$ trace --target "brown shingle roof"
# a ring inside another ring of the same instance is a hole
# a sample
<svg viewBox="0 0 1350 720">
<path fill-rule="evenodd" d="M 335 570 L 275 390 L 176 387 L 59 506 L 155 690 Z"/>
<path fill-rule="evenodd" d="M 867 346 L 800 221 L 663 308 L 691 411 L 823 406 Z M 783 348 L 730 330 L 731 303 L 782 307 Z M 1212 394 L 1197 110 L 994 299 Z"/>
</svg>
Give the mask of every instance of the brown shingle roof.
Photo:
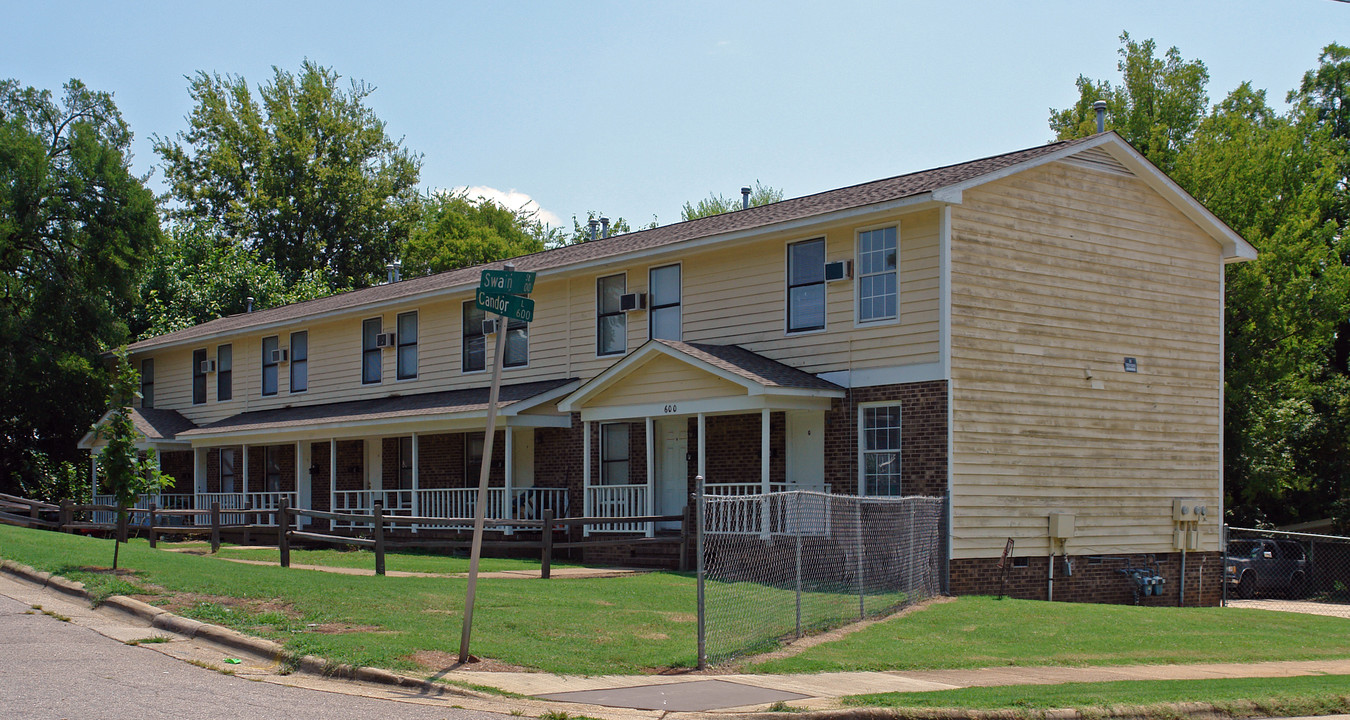
<svg viewBox="0 0 1350 720">
<path fill-rule="evenodd" d="M 178 434 L 197 427 L 194 423 L 183 416 L 176 410 L 147 408 L 132 408 L 132 418 L 135 429 L 148 440 L 173 440 Z"/>
<path fill-rule="evenodd" d="M 803 371 L 784 364 L 735 345 L 720 345 L 657 340 L 656 342 L 714 366 L 765 386 L 806 389 L 843 390 L 840 386 Z"/>
<path fill-rule="evenodd" d="M 511 259 L 517 270 L 538 272 L 688 241 L 800 220 L 832 212 L 897 200 L 939 189 L 1012 167 L 1095 139 L 1087 138 L 1051 143 L 1037 147 L 842 188 L 762 206 L 553 249 Z M 247 329 L 412 297 L 439 290 L 476 285 L 483 268 L 501 268 L 505 260 L 274 308 L 229 316 L 134 343 L 128 349 L 134 351 L 242 331 Z"/>
<path fill-rule="evenodd" d="M 483 387 L 419 394 L 246 412 L 182 433 L 186 436 L 212 435 L 224 432 L 252 432 L 298 428 L 338 423 L 361 422 L 482 411 L 488 407 L 489 388 Z M 532 398 L 570 383 L 575 379 L 561 379 L 501 386 L 498 408 Z"/>
</svg>

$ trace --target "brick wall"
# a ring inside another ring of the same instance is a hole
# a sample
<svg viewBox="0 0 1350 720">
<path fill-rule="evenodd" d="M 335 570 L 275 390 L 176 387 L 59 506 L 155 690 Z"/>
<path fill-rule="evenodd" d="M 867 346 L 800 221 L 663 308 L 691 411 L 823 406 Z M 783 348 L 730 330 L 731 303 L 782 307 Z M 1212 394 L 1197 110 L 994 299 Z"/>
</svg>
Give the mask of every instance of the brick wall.
<svg viewBox="0 0 1350 720">
<path fill-rule="evenodd" d="M 331 511 L 330 484 L 331 460 L 330 452 L 331 450 L 329 442 L 313 442 L 310 447 L 311 466 L 315 468 L 311 476 L 311 484 L 312 509 L 323 511 Z"/>
<path fill-rule="evenodd" d="M 466 486 L 464 475 L 464 436 L 460 434 L 419 435 L 418 449 L 419 488 L 460 488 Z"/>
<path fill-rule="evenodd" d="M 1127 566 L 1155 568 L 1142 556 L 1130 556 L 1129 562 L 1106 558 L 1094 563 L 1092 556 L 1071 556 L 1074 574 L 1066 577 L 1062 558 L 1055 558 L 1054 601 L 1133 604 L 1133 583 L 1118 570 Z M 1219 552 L 1186 553 L 1186 606 L 1218 606 L 1221 597 L 1222 563 Z M 1001 571 L 997 568 L 998 558 L 954 559 L 950 566 L 950 592 L 955 595 L 998 595 Z M 1048 569 L 1046 556 L 1027 557 L 1028 567 L 1008 567 L 1005 593 L 1013 598 L 1046 600 L 1048 592 Z M 1177 606 L 1179 597 L 1181 569 L 1181 553 L 1156 555 L 1158 574 L 1167 579 L 1162 596 L 1140 596 L 1140 604 L 1152 606 Z"/>
<path fill-rule="evenodd" d="M 761 414 L 757 413 L 706 417 L 705 422 L 707 448 L 705 457 L 708 483 L 756 483 L 761 481 Z M 770 482 L 785 483 L 786 473 L 785 444 L 785 414 L 773 411 L 770 415 Z M 691 418 L 688 427 L 690 458 L 689 462 L 690 492 L 694 492 L 694 478 L 697 474 L 697 459 L 698 445 L 697 418 Z"/>
<path fill-rule="evenodd" d="M 359 490 L 364 489 L 364 440 L 345 440 L 337 442 L 337 466 L 336 489 L 340 491 Z"/>
<path fill-rule="evenodd" d="M 535 485 L 539 487 L 568 487 L 568 505 L 574 515 L 579 515 L 583 507 L 582 496 L 583 475 L 582 460 L 583 453 L 582 438 L 582 424 L 579 413 L 571 413 L 571 428 L 540 428 L 535 430 Z"/>
<path fill-rule="evenodd" d="M 834 400 L 825 420 L 825 478 L 836 494 L 856 494 L 858 487 L 858 406 L 862 403 L 894 401 L 901 405 L 901 478 L 903 494 L 937 496 L 945 493 L 948 456 L 947 439 L 947 389 L 945 381 L 925 382 L 849 389 L 845 398 Z"/>
<path fill-rule="evenodd" d="M 173 482 L 162 489 L 164 494 L 191 494 L 195 492 L 194 480 L 195 468 L 195 452 L 190 451 L 168 451 L 159 453 L 161 472 L 173 478 Z"/>
</svg>

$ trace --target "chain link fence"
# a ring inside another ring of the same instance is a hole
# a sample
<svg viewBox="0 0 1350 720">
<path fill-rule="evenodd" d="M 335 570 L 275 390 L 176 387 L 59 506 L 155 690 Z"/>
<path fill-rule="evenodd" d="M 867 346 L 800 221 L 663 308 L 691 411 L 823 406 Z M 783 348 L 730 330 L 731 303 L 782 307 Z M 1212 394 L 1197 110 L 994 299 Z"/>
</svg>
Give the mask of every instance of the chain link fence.
<svg viewBox="0 0 1350 720">
<path fill-rule="evenodd" d="M 1225 535 L 1224 569 L 1225 573 L 1224 606 L 1255 608 L 1337 616 L 1350 618 L 1350 537 L 1241 528 L 1227 528 Z"/>
<path fill-rule="evenodd" d="M 870 617 L 886 615 L 902 607 L 940 593 L 945 561 L 945 500 L 931 497 L 867 498 L 800 491 L 734 497 L 699 495 L 699 666 L 773 649 L 782 641 Z"/>
</svg>

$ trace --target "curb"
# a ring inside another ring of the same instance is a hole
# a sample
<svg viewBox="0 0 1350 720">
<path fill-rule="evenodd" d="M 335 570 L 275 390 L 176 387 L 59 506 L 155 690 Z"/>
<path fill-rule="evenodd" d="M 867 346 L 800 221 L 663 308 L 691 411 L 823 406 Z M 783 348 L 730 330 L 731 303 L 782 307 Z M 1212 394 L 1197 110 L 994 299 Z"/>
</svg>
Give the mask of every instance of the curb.
<svg viewBox="0 0 1350 720">
<path fill-rule="evenodd" d="M 101 605 L 145 621 L 153 627 L 189 638 L 207 640 L 284 666 L 291 658 L 282 645 L 266 639 L 254 637 L 226 627 L 186 618 L 130 597 L 115 595 L 105 599 Z M 415 689 L 435 695 L 452 695 L 489 699 L 489 695 L 394 673 L 383 669 L 335 663 L 307 654 L 294 664 L 296 670 L 310 674 Z M 0 560 L 0 570 L 28 582 L 92 602 L 83 584 L 9 560 Z"/>
</svg>

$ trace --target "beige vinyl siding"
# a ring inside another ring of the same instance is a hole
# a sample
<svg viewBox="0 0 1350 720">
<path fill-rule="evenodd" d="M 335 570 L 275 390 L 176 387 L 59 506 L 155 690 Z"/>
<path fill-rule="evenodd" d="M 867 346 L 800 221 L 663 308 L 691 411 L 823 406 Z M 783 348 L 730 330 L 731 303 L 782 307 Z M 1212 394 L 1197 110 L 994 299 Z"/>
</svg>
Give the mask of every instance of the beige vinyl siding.
<svg viewBox="0 0 1350 720">
<path fill-rule="evenodd" d="M 652 360 L 625 376 L 622 381 L 586 403 L 587 407 L 600 407 L 642 404 L 677 400 L 686 401 L 717 397 L 742 396 L 748 393 L 744 387 L 691 366 L 684 362 L 667 356 L 662 356 Z"/>
<path fill-rule="evenodd" d="M 1196 498 L 1209 505 L 1211 520 L 1202 526 L 1201 550 L 1217 549 L 1221 496 L 1222 264 L 1218 245 L 1136 177 L 1058 162 L 966 191 L 961 205 L 952 207 L 952 261 L 953 549 L 956 558 L 997 556 L 1010 535 L 1020 556 L 1047 553 L 1049 513 L 1066 511 L 1076 516 L 1076 533 L 1066 547 L 1071 554 L 1171 552 L 1173 498 Z M 1124 357 L 1138 358 L 1138 373 L 1124 372 Z"/>
</svg>

